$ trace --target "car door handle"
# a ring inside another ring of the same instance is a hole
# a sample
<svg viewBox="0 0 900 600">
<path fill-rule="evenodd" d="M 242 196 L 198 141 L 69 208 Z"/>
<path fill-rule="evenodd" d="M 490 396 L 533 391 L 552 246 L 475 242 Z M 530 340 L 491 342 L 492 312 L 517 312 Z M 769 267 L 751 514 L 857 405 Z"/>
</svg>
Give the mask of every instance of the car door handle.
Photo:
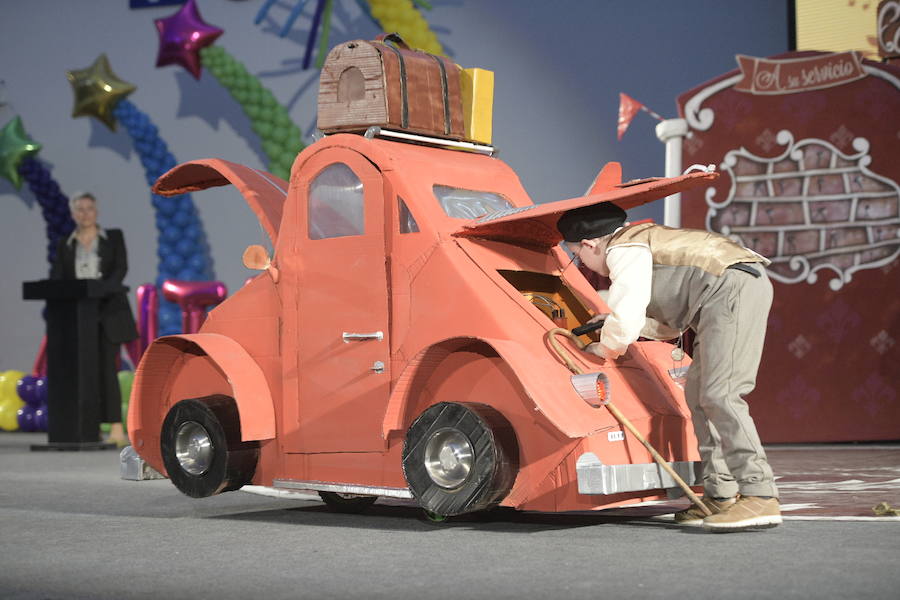
<svg viewBox="0 0 900 600">
<path fill-rule="evenodd" d="M 377 331 L 372 333 L 353 333 L 343 332 L 342 336 L 342 340 L 345 344 L 354 341 L 375 340 L 382 341 L 384 337 L 383 331 Z"/>
</svg>

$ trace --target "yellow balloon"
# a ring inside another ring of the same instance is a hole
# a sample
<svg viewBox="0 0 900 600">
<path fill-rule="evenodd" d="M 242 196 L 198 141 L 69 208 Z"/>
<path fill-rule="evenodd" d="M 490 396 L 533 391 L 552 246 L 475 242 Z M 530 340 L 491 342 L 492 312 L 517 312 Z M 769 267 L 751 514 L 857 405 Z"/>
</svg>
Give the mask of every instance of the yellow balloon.
<svg viewBox="0 0 900 600">
<path fill-rule="evenodd" d="M 8 370 L 0 373 L 0 402 L 3 398 L 10 397 L 19 399 L 16 391 L 16 387 L 18 380 L 25 376 L 24 372 L 16 370 Z"/>
<path fill-rule="evenodd" d="M 17 411 L 26 404 L 19 399 L 16 394 L 15 399 L 5 398 L 0 401 L 0 429 L 7 431 L 16 431 L 18 427 Z"/>
</svg>

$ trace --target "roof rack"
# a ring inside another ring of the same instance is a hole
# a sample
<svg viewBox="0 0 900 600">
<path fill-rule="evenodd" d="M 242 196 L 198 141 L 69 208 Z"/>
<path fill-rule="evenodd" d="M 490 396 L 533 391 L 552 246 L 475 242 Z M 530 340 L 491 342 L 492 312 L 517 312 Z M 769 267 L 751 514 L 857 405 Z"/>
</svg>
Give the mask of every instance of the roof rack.
<svg viewBox="0 0 900 600">
<path fill-rule="evenodd" d="M 426 145 L 452 149 L 472 151 L 490 156 L 495 156 L 498 152 L 495 146 L 477 144 L 470 142 L 445 139 L 426 136 L 399 131 L 389 130 L 377 126 L 373 126 L 366 129 L 362 135 L 368 139 L 376 137 L 389 138 L 399 141 L 422 144 Z M 323 132 L 317 130 L 313 137 L 316 140 L 326 136 Z"/>
</svg>

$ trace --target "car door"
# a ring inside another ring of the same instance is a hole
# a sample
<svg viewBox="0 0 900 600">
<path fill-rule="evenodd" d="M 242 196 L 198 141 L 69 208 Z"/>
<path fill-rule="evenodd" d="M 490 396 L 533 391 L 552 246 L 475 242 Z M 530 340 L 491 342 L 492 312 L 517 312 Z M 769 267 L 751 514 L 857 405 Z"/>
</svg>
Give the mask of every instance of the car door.
<svg viewBox="0 0 900 600">
<path fill-rule="evenodd" d="M 297 406 L 295 410 L 285 407 L 284 417 L 297 419 L 297 423 L 286 423 L 285 431 L 295 433 L 287 437 L 285 450 L 289 452 L 355 452 L 384 450 L 381 425 L 390 392 L 389 329 L 389 306 L 385 251 L 385 212 L 382 175 L 362 156 L 346 149 L 332 148 L 318 153 L 305 164 L 296 183 L 299 191 L 296 246 L 299 263 L 296 300 L 297 344 Z"/>
</svg>

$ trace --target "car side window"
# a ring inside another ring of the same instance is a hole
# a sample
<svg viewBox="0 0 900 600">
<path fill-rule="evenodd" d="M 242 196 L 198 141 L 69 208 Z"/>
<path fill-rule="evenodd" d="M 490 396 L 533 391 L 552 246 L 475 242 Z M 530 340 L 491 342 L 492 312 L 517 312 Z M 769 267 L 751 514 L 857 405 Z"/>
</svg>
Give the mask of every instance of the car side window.
<svg viewBox="0 0 900 600">
<path fill-rule="evenodd" d="M 452 218 L 470 219 L 482 217 L 488 214 L 513 207 L 507 199 L 496 193 L 463 189 L 442 185 L 433 185 L 433 192 L 447 215 Z"/>
<path fill-rule="evenodd" d="M 416 221 L 405 202 L 402 198 L 398 197 L 399 209 L 399 223 L 400 233 L 413 233 L 420 232 Z"/>
<path fill-rule="evenodd" d="M 322 170 L 310 183 L 308 198 L 308 210 L 309 238 L 313 240 L 347 236 L 360 235 L 364 233 L 364 195 L 362 182 L 348 166 L 342 163 L 335 163 Z"/>
</svg>

